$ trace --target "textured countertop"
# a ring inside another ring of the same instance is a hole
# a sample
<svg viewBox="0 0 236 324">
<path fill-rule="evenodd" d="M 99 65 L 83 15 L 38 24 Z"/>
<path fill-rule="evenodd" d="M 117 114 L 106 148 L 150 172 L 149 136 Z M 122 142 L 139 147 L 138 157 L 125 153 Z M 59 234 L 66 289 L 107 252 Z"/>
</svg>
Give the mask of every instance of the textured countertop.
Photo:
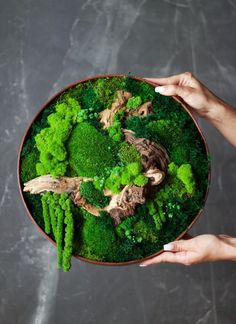
<svg viewBox="0 0 236 324">
<path fill-rule="evenodd" d="M 235 39 L 236 21 L 236 0 L 205 1 L 201 0 L 119 0 L 55 1 L 1 0 L 0 21 L 0 133 L 0 180 L 0 324 L 59 324 L 63 323 L 98 324 L 120 323 L 125 324 L 189 324 L 236 324 L 236 262 L 221 262 L 187 267 L 174 264 L 165 264 L 144 268 L 135 265 L 115 268 L 89 264 L 73 259 L 71 272 L 65 273 L 56 269 L 56 250 L 41 234 L 28 219 L 18 192 L 16 174 L 16 160 L 21 138 L 27 125 L 44 101 L 58 90 L 70 83 L 88 76 L 107 73 L 131 73 L 140 76 L 163 76 L 190 70 L 219 96 L 236 106 L 236 43 Z M 210 233 L 223 233 L 236 236 L 236 151 L 207 121 L 199 120 L 207 139 L 212 157 L 212 182 L 208 200 L 204 212 L 192 230 L 191 234 Z"/>
</svg>

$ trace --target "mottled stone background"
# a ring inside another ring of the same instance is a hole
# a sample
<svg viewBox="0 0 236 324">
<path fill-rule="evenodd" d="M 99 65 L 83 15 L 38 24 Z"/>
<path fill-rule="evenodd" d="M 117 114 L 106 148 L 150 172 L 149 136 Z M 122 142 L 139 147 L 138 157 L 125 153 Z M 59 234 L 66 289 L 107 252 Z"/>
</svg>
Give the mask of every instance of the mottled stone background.
<svg viewBox="0 0 236 324">
<path fill-rule="evenodd" d="M 164 264 L 143 269 L 136 265 L 118 268 L 97 266 L 74 260 L 71 271 L 66 274 L 56 269 L 56 250 L 38 231 L 27 217 L 18 193 L 16 174 L 17 154 L 21 138 L 27 125 L 44 101 L 62 87 L 83 77 L 106 73 L 130 73 L 142 76 L 163 76 L 190 70 L 221 97 L 235 106 L 236 98 L 236 44 L 235 40 L 236 20 L 236 0 L 162 0 L 89 0 L 85 1 L 27 0 L 0 0 L 0 115 L 1 127 L 0 142 L 1 178 L 0 187 L 0 324 L 58 324 L 62 323 L 99 324 L 121 323 L 126 324 L 156 323 L 161 324 L 193 324 L 236 324 L 236 262 L 222 262 L 188 267 L 172 264 Z M 236 150 L 207 122 L 200 120 L 212 154 L 212 184 L 205 211 L 193 229 L 191 234 L 210 233 L 223 233 L 236 236 Z"/>
</svg>

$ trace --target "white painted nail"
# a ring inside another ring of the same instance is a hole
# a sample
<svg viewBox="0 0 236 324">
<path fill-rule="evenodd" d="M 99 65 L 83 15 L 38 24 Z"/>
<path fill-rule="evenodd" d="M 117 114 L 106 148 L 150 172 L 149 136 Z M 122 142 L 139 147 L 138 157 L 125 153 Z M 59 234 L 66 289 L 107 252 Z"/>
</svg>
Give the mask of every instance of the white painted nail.
<svg viewBox="0 0 236 324">
<path fill-rule="evenodd" d="M 142 267 L 146 267 L 146 265 L 145 264 L 141 264 L 138 266 Z"/>
<path fill-rule="evenodd" d="M 166 92 L 165 91 L 165 87 L 163 86 L 159 86 L 155 87 L 155 92 L 162 93 Z"/>
<path fill-rule="evenodd" d="M 169 244 L 165 244 L 163 247 L 165 251 L 170 251 L 174 249 L 174 245 L 171 243 L 167 243 Z"/>
</svg>

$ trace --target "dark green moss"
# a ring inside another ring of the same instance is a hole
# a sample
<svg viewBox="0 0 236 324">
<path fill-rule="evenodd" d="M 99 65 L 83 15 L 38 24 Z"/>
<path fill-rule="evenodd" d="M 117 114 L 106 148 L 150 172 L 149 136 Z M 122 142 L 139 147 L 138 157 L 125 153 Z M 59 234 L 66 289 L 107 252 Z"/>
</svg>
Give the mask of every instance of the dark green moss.
<svg viewBox="0 0 236 324">
<path fill-rule="evenodd" d="M 96 256 L 96 259 L 102 261 L 115 261 L 118 248 L 118 241 L 114 229 L 114 225 L 112 220 L 108 213 L 102 212 L 100 217 L 96 217 L 87 213 L 82 227 L 81 233 L 81 237 L 83 244 L 83 250 L 79 253 L 85 256 L 91 255 Z"/>
<path fill-rule="evenodd" d="M 104 196 L 103 192 L 95 188 L 93 182 L 91 181 L 85 181 L 81 183 L 80 188 L 80 192 L 83 197 L 89 202 L 93 205 L 99 208 L 102 208 L 108 205 L 110 200 L 108 197 Z"/>
<path fill-rule="evenodd" d="M 20 175 L 22 183 L 24 183 L 36 177 L 37 177 L 36 168 L 36 163 L 38 162 L 39 158 L 39 153 L 36 147 L 32 147 L 34 148 L 30 151 L 29 147 L 28 150 L 28 154 L 23 154 L 23 155 L 21 159 L 21 166 Z"/>
</svg>

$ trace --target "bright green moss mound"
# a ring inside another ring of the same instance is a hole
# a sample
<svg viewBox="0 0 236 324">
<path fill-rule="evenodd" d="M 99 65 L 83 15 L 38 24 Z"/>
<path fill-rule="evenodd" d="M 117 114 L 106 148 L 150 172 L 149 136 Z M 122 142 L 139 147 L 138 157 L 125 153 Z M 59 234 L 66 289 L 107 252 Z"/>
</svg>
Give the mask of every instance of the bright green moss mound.
<svg viewBox="0 0 236 324">
<path fill-rule="evenodd" d="M 70 137 L 68 143 L 69 163 L 72 169 L 80 176 L 92 177 L 106 174 L 106 170 L 116 165 L 117 159 L 118 148 L 112 140 L 108 137 L 100 132 L 90 124 L 86 122 L 77 125 L 73 130 Z"/>
<path fill-rule="evenodd" d="M 136 80 L 129 76 L 123 77 L 106 77 L 81 83 L 66 91 L 56 98 L 37 118 L 30 130 L 22 150 L 20 175 L 22 183 L 44 174 L 73 177 L 79 176 L 90 177 L 92 181 L 82 182 L 79 193 L 91 204 L 101 209 L 109 204 L 110 199 L 104 195 L 103 190 L 108 189 L 117 195 L 127 185 L 145 186 L 149 180 L 142 171 L 141 157 L 135 146 L 125 142 L 122 127 L 134 131 L 136 137 L 148 139 L 164 146 L 168 153 L 170 160 L 164 182 L 160 186 L 158 191 L 150 195 L 145 204 L 136 206 L 135 214 L 126 218 L 115 228 L 112 218 L 106 211 L 101 212 L 99 217 L 94 216 L 85 210 L 74 205 L 68 194 L 49 194 L 35 195 L 23 192 L 28 207 L 37 223 L 57 244 L 58 267 L 68 271 L 71 265 L 71 255 L 75 254 L 90 259 L 107 262 L 122 262 L 145 257 L 162 249 L 163 245 L 173 240 L 186 229 L 203 206 L 208 183 L 209 162 L 203 141 L 193 121 L 180 104 L 171 98 L 156 94 L 153 86 L 143 81 Z M 132 96 L 125 105 L 131 110 L 148 101 L 152 102 L 154 114 L 126 118 L 124 112 L 116 112 L 113 124 L 104 130 L 98 118 L 100 112 L 104 109 L 110 108 L 117 95 L 117 89 L 131 92 Z"/>
<path fill-rule="evenodd" d="M 36 170 L 38 175 L 50 174 L 56 176 L 64 175 L 66 172 L 68 161 L 66 161 L 67 153 L 66 149 L 64 145 L 70 134 L 72 127 L 77 121 L 77 114 L 81 109 L 79 103 L 75 99 L 71 98 L 67 98 L 66 102 L 56 104 L 56 112 L 49 115 L 47 119 L 49 124 L 49 127 L 42 129 L 40 133 L 36 135 L 35 139 L 36 145 L 40 153 L 40 162 L 36 164 Z"/>
</svg>

